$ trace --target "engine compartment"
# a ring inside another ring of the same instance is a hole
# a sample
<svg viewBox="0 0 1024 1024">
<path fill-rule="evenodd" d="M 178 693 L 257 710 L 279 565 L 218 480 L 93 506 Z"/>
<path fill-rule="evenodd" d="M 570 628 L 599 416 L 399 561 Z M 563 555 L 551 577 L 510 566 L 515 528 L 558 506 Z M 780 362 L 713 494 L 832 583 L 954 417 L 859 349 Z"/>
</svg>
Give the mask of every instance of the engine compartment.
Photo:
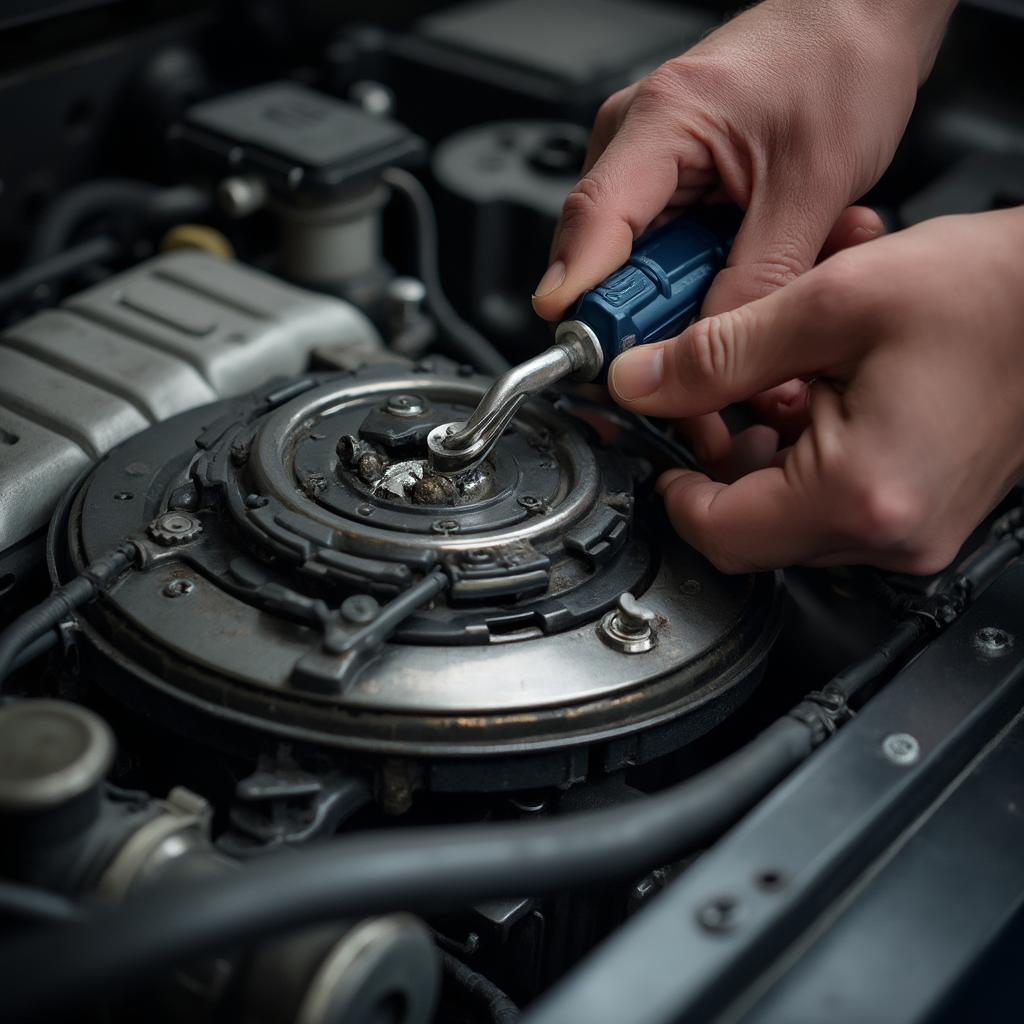
<svg viewBox="0 0 1024 1024">
<path fill-rule="evenodd" d="M 6 953 L 4 1019 L 124 1020 L 450 1024 L 531 1021 L 796 1019 L 803 990 L 765 1010 L 839 912 L 927 820 L 937 820 L 1019 729 L 1022 519 L 1017 491 L 991 515 L 949 570 L 927 579 L 848 569 L 724 576 L 672 533 L 652 484 L 661 470 L 695 460 L 669 426 L 622 412 L 600 386 L 563 384 L 525 403 L 484 462 L 457 476 L 432 471 L 426 437 L 442 423 L 465 420 L 500 368 L 541 350 L 550 336 L 527 301 L 561 206 L 584 158 L 589 120 L 604 96 L 685 47 L 722 17 L 716 6 L 501 0 L 438 9 L 325 12 L 312 4 L 196 4 L 128 16 L 124 4 L 46 5 L 0 23 L 0 47 L 54 51 L 0 84 L 0 112 L 30 93 L 44 110 L 76 82 L 84 95 L 67 108 L 65 180 L 39 187 L 47 117 L 0 201 L 9 273 L 0 286 L 0 606 L 4 626 L 41 613 L 46 621 L 0 672 L 0 945 Z M 935 74 L 894 165 L 869 199 L 893 228 L 937 214 L 1023 201 L 1024 127 L 1008 76 L 1021 19 L 967 4 L 952 25 L 945 62 L 1002 33 L 987 67 L 966 90 Z M 1011 979 L 982 943 L 983 918 L 930 987 L 890 978 L 912 1020 L 950 1020 L 981 987 L 1004 1010 Z M 18 227 L 12 209 L 35 190 L 37 210 Z M 1022 927 L 1017 914 L 1001 934 L 1007 950 Z M 854 999 L 842 1019 L 875 1019 Z M 1002 900 L 1024 882 L 1008 875 Z"/>
</svg>

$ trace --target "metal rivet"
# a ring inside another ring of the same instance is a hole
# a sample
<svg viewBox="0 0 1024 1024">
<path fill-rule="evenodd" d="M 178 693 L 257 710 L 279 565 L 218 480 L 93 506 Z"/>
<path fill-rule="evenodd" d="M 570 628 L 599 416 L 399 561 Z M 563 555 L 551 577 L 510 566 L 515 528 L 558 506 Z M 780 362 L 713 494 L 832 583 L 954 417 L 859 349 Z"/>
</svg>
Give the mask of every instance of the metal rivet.
<svg viewBox="0 0 1024 1024">
<path fill-rule="evenodd" d="M 376 618 L 380 608 L 379 604 L 371 595 L 358 594 L 345 598 L 340 607 L 340 611 L 343 618 L 353 624 L 360 625 L 370 623 Z"/>
<path fill-rule="evenodd" d="M 459 523 L 453 519 L 437 520 L 432 525 L 433 532 L 438 533 L 458 532 L 459 528 Z"/>
<path fill-rule="evenodd" d="M 367 517 L 372 515 L 374 510 L 373 506 L 364 503 L 358 506 L 356 510 L 359 515 L 362 516 Z"/>
<path fill-rule="evenodd" d="M 882 744 L 882 749 L 884 756 L 894 764 L 901 766 L 908 766 L 917 762 L 920 756 L 920 745 L 915 737 L 907 733 L 896 733 L 885 737 Z"/>
<path fill-rule="evenodd" d="M 166 584 L 163 590 L 164 596 L 171 598 L 177 598 L 190 595 L 195 589 L 195 582 L 189 579 L 175 579 Z"/>
<path fill-rule="evenodd" d="M 1008 653 L 1015 643 L 1013 635 L 998 627 L 987 626 L 979 629 L 974 635 L 974 644 L 978 651 L 987 657 L 992 658 L 1000 657 Z"/>
<path fill-rule="evenodd" d="M 387 402 L 386 411 L 391 414 L 401 417 L 412 417 L 422 415 L 426 409 L 425 403 L 418 396 L 410 394 L 398 394 L 390 397 Z"/>
<path fill-rule="evenodd" d="M 739 916 L 739 903 L 734 897 L 726 895 L 713 898 L 700 907 L 697 912 L 698 923 L 706 930 L 719 933 L 728 931 L 735 927 Z"/>
</svg>

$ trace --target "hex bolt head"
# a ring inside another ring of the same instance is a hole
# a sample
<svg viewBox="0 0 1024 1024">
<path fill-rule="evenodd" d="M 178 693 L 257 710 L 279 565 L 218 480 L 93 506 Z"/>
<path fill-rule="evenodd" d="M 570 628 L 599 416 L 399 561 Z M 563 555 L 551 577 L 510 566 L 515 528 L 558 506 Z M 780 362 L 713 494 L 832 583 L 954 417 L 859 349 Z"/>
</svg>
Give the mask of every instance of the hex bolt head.
<svg viewBox="0 0 1024 1024">
<path fill-rule="evenodd" d="M 882 751 L 885 757 L 892 763 L 898 766 L 905 767 L 915 764 L 920 759 L 920 745 L 915 737 L 907 733 L 895 733 L 885 737 L 882 744 Z"/>
</svg>

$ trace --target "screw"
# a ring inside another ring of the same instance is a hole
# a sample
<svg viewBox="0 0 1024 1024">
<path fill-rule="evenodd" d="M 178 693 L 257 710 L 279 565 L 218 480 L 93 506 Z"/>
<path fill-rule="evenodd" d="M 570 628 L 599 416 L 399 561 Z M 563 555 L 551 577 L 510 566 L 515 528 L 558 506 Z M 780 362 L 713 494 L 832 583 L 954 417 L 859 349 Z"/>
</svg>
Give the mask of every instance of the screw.
<svg viewBox="0 0 1024 1024">
<path fill-rule="evenodd" d="M 901 766 L 908 766 L 917 762 L 920 755 L 920 746 L 915 737 L 907 733 L 895 733 L 884 738 L 882 745 L 882 751 L 886 758 L 896 765 Z"/>
<path fill-rule="evenodd" d="M 251 509 L 257 509 L 265 507 L 269 504 L 269 499 L 268 497 L 255 494 L 251 494 L 246 497 L 245 502 L 246 506 Z"/>
<path fill-rule="evenodd" d="M 432 525 L 433 532 L 438 533 L 458 532 L 459 528 L 459 523 L 453 519 L 437 520 Z"/>
<path fill-rule="evenodd" d="M 385 410 L 390 414 L 402 417 L 412 417 L 421 415 L 426 411 L 425 403 L 417 396 L 409 394 L 400 394 L 389 397 Z"/>
<path fill-rule="evenodd" d="M 978 630 L 974 637 L 974 643 L 979 652 L 990 658 L 1000 657 L 1008 653 L 1014 643 L 1013 635 L 998 627 L 987 626 Z"/>
<path fill-rule="evenodd" d="M 374 510 L 373 506 L 364 503 L 358 506 L 356 511 L 361 516 L 367 517 L 372 515 Z"/>
<path fill-rule="evenodd" d="M 717 933 L 725 932 L 734 929 L 739 916 L 739 904 L 734 897 L 725 895 L 713 898 L 700 907 L 697 912 L 697 921 L 705 930 Z"/>
<path fill-rule="evenodd" d="M 195 583 L 189 579 L 176 579 L 169 582 L 163 589 L 164 596 L 171 598 L 177 598 L 190 595 L 195 590 Z"/>
<path fill-rule="evenodd" d="M 690 578 L 683 581 L 679 588 L 682 594 L 689 596 L 693 596 L 701 592 L 702 586 L 698 579 Z"/>
<path fill-rule="evenodd" d="M 343 601 L 340 607 L 340 611 L 343 618 L 352 624 L 361 625 L 371 622 L 375 619 L 379 611 L 379 604 L 372 596 L 363 594 L 349 596 Z"/>
<path fill-rule="evenodd" d="M 383 475 L 384 469 L 384 465 L 380 457 L 375 452 L 368 452 L 362 455 L 357 464 L 357 472 L 361 480 L 368 485 L 375 483 L 380 480 Z"/>
</svg>

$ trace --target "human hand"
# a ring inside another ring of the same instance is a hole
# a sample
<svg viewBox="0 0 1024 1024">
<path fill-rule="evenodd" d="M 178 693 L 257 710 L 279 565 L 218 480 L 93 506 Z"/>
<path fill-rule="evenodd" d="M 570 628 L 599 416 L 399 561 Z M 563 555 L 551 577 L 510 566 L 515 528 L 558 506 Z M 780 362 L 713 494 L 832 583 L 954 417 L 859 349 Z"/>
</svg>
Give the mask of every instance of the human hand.
<svg viewBox="0 0 1024 1024">
<path fill-rule="evenodd" d="M 534 296 L 534 307 L 543 318 L 556 320 L 582 292 L 598 283 L 627 260 L 633 241 L 667 210 L 685 207 L 716 191 L 746 211 L 726 269 L 719 274 L 704 305 L 704 314 L 720 312 L 761 297 L 812 267 L 834 226 L 847 245 L 882 233 L 876 214 L 862 208 L 842 212 L 874 183 L 888 165 L 912 109 L 918 85 L 930 68 L 952 0 L 901 0 L 883 5 L 852 0 L 768 0 L 735 18 L 687 52 L 606 101 L 597 116 L 582 179 L 566 199 L 552 248 L 552 261 Z M 715 463 L 727 455 L 732 442 L 717 414 L 689 424 L 688 431 L 701 460 Z"/>
<path fill-rule="evenodd" d="M 809 380 L 797 405 L 805 426 L 793 446 L 731 484 L 716 483 L 699 473 L 670 469 L 658 482 L 669 518 L 679 534 L 725 572 L 742 572 L 800 563 L 818 566 L 863 563 L 910 573 L 934 573 L 950 562 L 969 533 L 1024 473 L 1024 275 L 1019 264 L 1024 245 L 1024 207 L 995 213 L 941 218 L 836 254 L 784 288 L 738 309 L 698 321 L 679 337 L 629 351 L 613 362 L 608 383 L 615 399 L 631 411 L 656 416 L 703 415 L 794 378 Z"/>
</svg>

